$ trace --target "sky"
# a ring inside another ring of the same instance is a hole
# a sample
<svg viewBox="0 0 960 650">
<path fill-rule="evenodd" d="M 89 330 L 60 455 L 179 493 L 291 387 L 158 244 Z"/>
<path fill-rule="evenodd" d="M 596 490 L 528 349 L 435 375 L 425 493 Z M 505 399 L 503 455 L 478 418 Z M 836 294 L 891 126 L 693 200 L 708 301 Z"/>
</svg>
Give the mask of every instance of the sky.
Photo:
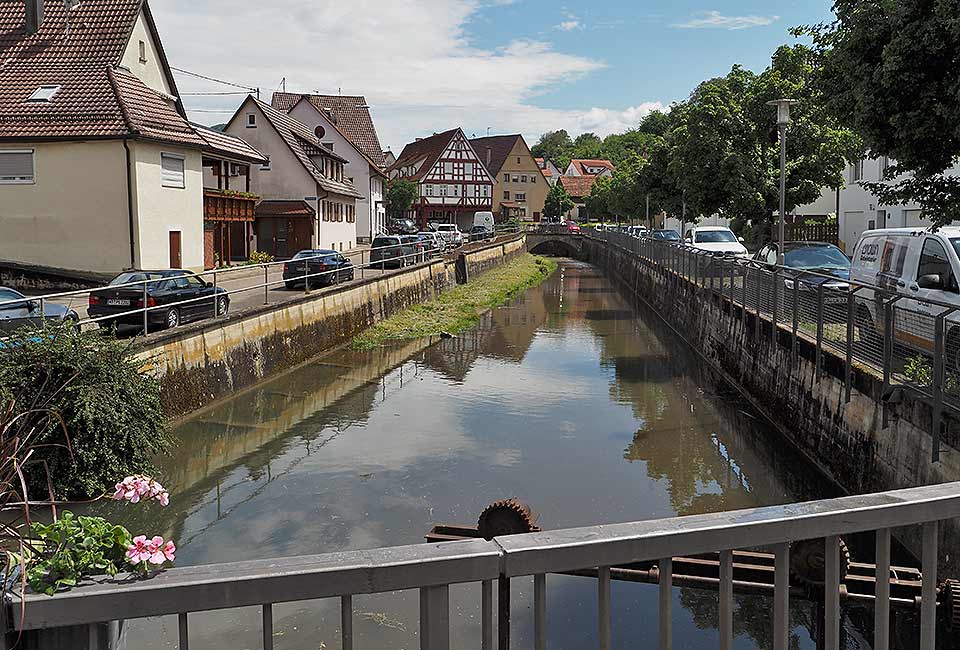
<svg viewBox="0 0 960 650">
<path fill-rule="evenodd" d="M 764 69 L 777 45 L 794 42 L 789 28 L 831 19 L 830 0 L 763 2 L 752 0 L 615 0 L 566 4 L 534 0 L 276 0 L 226 5 L 205 0 L 155 0 L 151 5 L 171 66 L 259 89 L 266 102 L 285 78 L 287 91 L 366 96 L 383 146 L 399 153 L 406 142 L 460 125 L 468 135 L 523 133 L 531 147 L 543 132 L 564 128 L 574 136 L 587 130 L 602 136 L 631 128 L 647 113 L 684 99 L 701 80 L 724 74 L 736 63 L 757 71 Z M 227 121 L 243 99 L 244 90 L 176 73 L 178 86 L 191 119 L 208 125 Z"/>
</svg>

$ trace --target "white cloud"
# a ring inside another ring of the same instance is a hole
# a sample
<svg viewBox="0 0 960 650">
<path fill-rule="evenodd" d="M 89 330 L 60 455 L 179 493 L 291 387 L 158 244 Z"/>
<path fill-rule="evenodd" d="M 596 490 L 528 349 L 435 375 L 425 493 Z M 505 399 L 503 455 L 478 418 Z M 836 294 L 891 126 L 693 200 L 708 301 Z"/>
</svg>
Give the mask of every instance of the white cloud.
<svg viewBox="0 0 960 650">
<path fill-rule="evenodd" d="M 601 60 L 560 51 L 543 40 L 518 39 L 496 49 L 476 42 L 467 34 L 467 26 L 492 0 L 354 0 L 348 3 L 305 3 L 300 0 L 277 0 L 272 3 L 241 3 L 225 14 L 215 3 L 169 0 L 153 7 L 167 55 L 173 65 L 211 76 L 261 88 L 261 97 L 267 102 L 283 76 L 289 91 L 363 94 L 371 106 L 383 146 L 397 149 L 415 137 L 461 124 L 467 132 L 518 132 L 534 134 L 557 127 L 575 131 L 577 123 L 594 123 L 598 111 L 610 117 L 610 125 L 622 124 L 624 111 L 601 109 L 570 111 L 538 108 L 535 98 L 606 66 Z M 191 118 L 207 124 L 226 121 L 243 97 L 184 97 Z M 178 75 L 180 91 L 222 91 L 231 89 Z"/>
<path fill-rule="evenodd" d="M 736 16 L 724 16 L 718 11 L 714 10 L 696 14 L 700 17 L 693 18 L 686 22 L 672 25 L 675 27 L 692 29 L 705 28 L 717 28 L 731 30 L 738 30 L 769 25 L 778 20 L 780 16 L 760 16 L 756 15 Z"/>
<path fill-rule="evenodd" d="M 572 31 L 576 29 L 582 29 L 582 26 L 579 20 L 571 19 L 562 22 L 556 25 L 556 29 L 567 32 Z"/>
</svg>

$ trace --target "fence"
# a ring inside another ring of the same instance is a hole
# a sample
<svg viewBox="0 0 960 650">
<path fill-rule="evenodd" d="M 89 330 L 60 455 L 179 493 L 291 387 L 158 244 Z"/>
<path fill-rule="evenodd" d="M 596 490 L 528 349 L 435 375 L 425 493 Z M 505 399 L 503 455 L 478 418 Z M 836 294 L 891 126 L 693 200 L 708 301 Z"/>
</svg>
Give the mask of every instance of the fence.
<svg viewBox="0 0 960 650">
<path fill-rule="evenodd" d="M 945 409 L 960 416 L 960 306 L 933 300 L 924 300 L 820 272 L 770 265 L 732 256 L 722 256 L 681 245 L 608 231 L 591 233 L 593 237 L 634 253 L 657 272 L 685 280 L 698 290 L 710 293 L 739 306 L 745 323 L 751 314 L 758 334 L 761 317 L 777 325 L 771 329 L 774 344 L 785 330 L 791 336 L 791 353 L 796 354 L 800 337 L 806 337 L 815 345 L 817 377 L 822 370 L 824 350 L 830 350 L 844 360 L 845 399 L 850 402 L 853 363 L 874 369 L 883 379 L 884 427 L 888 417 L 886 405 L 898 390 L 909 390 L 932 403 L 933 463 L 938 461 Z"/>
<path fill-rule="evenodd" d="M 839 241 L 839 222 L 791 222 L 784 223 L 785 237 L 786 241 L 808 241 L 823 242 L 838 245 Z M 777 224 L 773 223 L 771 226 L 770 241 L 778 241 Z"/>
<path fill-rule="evenodd" d="M 718 631 L 722 650 L 733 648 L 733 594 L 735 586 L 733 552 L 745 546 L 771 548 L 775 557 L 773 584 L 774 650 L 789 648 L 790 544 L 799 540 L 824 539 L 825 581 L 822 590 L 826 650 L 839 649 L 842 589 L 840 536 L 875 531 L 876 575 L 874 649 L 889 649 L 891 527 L 922 526 L 922 583 L 919 601 L 921 650 L 934 650 L 937 626 L 938 521 L 960 516 L 960 484 L 953 483 L 869 495 L 721 513 L 498 537 L 491 541 L 474 540 L 172 569 L 147 580 L 110 579 L 52 596 L 29 594 L 22 599 L 14 593 L 7 619 L 17 631 L 49 630 L 75 633 L 92 647 L 100 647 L 107 622 L 173 614 L 179 615 L 179 649 L 188 649 L 191 613 L 252 606 L 261 607 L 262 650 L 273 650 L 273 605 L 280 603 L 326 598 L 340 598 L 342 650 L 353 649 L 353 595 L 420 589 L 420 650 L 445 650 L 451 647 L 449 586 L 479 582 L 481 606 L 478 634 L 482 650 L 494 649 L 494 631 L 499 650 L 510 649 L 510 578 L 534 576 L 534 639 L 537 650 L 547 648 L 547 574 L 578 572 L 596 575 L 598 612 L 596 633 L 600 650 L 611 648 L 611 567 L 652 560 L 659 562 L 659 649 L 672 648 L 672 558 L 720 552 Z M 941 598 L 942 615 L 948 616 L 946 598 Z M 495 627 L 494 581 L 498 583 Z"/>
</svg>

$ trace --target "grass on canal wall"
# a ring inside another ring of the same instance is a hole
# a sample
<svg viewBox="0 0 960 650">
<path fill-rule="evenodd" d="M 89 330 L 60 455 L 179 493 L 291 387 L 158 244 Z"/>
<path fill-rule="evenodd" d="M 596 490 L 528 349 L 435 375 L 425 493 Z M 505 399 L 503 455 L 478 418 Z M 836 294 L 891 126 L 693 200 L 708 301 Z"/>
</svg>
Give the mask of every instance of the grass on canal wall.
<svg viewBox="0 0 960 650">
<path fill-rule="evenodd" d="M 420 338 L 448 333 L 455 334 L 470 328 L 478 322 L 483 313 L 507 302 L 521 292 L 538 285 L 557 269 L 557 264 L 552 259 L 524 254 L 457 287 L 428 302 L 412 307 L 381 322 L 354 338 L 351 345 L 355 349 L 364 350 L 376 347 L 388 341 Z"/>
</svg>

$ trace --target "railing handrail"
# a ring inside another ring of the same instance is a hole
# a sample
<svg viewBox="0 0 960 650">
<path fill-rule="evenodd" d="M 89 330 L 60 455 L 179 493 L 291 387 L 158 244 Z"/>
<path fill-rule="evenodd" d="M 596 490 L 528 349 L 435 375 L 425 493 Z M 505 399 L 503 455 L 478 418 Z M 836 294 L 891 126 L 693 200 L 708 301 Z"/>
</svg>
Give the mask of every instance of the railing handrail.
<svg viewBox="0 0 960 650">
<path fill-rule="evenodd" d="M 80 586 L 55 596 L 27 593 L 23 617 L 12 615 L 14 628 L 26 630 L 228 608 L 492 580 L 502 574 L 509 577 L 558 572 L 783 543 L 960 517 L 960 483 L 948 483 L 872 494 L 724 512 L 497 537 L 492 541 L 474 540 L 382 548 L 286 558 L 173 568 L 145 580 L 131 580 L 122 576 Z M 17 613 L 22 600 L 14 593 L 11 605 Z"/>
</svg>

